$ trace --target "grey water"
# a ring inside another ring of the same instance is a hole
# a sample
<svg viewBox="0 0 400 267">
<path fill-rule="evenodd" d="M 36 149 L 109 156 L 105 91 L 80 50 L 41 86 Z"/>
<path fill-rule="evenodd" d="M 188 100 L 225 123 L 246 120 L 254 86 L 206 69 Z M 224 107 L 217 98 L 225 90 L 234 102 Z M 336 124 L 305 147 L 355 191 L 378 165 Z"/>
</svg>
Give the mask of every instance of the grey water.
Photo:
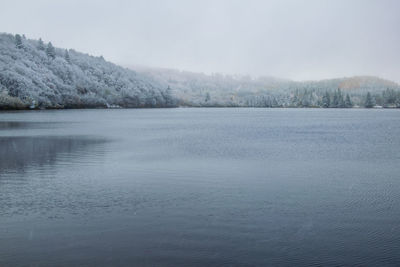
<svg viewBox="0 0 400 267">
<path fill-rule="evenodd" d="M 77 110 L 10 112 L 0 113 L 0 266 L 339 266 L 400 266 L 400 110 L 330 109 L 247 109 L 179 108 L 174 109 L 96 110 Z"/>
</svg>

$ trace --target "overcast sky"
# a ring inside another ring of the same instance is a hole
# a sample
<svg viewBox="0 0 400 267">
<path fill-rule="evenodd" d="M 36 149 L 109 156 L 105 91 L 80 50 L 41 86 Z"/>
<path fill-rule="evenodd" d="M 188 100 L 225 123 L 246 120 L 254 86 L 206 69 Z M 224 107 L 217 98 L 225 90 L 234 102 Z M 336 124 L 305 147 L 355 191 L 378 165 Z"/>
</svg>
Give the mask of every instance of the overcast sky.
<svg viewBox="0 0 400 267">
<path fill-rule="evenodd" d="M 102 55 L 108 60 L 121 65 L 140 65 L 171 68 L 209 73 L 213 72 L 247 74 L 256 76 L 268 75 L 299 80 L 316 79 L 357 75 L 375 75 L 400 82 L 400 1 L 396 0 L 258 0 L 144 0 L 140 1 L 96 0 L 91 1 L 77 0 L 0 0 L 0 32 L 23 33 L 29 38 L 37 38 L 42 37 L 44 41 L 52 41 L 55 46 L 69 48 L 95 55 Z"/>
</svg>

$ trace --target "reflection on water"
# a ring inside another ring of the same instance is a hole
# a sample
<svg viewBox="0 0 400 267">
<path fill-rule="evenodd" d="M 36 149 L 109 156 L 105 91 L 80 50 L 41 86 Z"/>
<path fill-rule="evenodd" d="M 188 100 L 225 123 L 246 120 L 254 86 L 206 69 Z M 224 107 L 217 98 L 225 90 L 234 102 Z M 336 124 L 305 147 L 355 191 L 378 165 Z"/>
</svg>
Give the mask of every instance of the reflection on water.
<svg viewBox="0 0 400 267">
<path fill-rule="evenodd" d="M 38 122 L 18 121 L 0 121 L 0 130 L 19 129 L 37 129 L 53 127 L 57 126 L 60 123 L 52 122 Z"/>
<path fill-rule="evenodd" d="M 74 154 L 82 157 L 95 145 L 103 144 L 106 141 L 103 139 L 90 137 L 70 136 L 22 136 L 14 137 L 9 136 L 5 137 L 0 137 L 0 171 L 10 170 L 16 170 L 20 171 L 29 166 L 53 165 L 60 157 L 73 157 Z"/>
</svg>

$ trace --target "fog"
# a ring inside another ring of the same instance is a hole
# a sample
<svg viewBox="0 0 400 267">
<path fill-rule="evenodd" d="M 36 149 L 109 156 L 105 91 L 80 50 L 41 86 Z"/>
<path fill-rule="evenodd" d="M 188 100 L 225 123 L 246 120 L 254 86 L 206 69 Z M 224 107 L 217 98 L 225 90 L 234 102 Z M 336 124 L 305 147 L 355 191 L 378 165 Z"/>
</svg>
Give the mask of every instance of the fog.
<svg viewBox="0 0 400 267">
<path fill-rule="evenodd" d="M 29 38 L 41 38 L 45 41 L 52 41 L 54 45 L 103 56 L 108 60 L 121 65 L 138 65 L 169 68 L 208 73 L 212 72 L 250 74 L 255 76 L 268 75 L 299 80 L 318 79 L 356 75 L 374 75 L 400 82 L 400 27 L 400 1 L 392 0 L 354 0 L 262 1 L 204 0 L 200 1 L 176 0 L 111 1 L 45 0 L 30 1 L 12 0 L 0 0 L 0 32 L 19 33 L 24 34 Z"/>
</svg>

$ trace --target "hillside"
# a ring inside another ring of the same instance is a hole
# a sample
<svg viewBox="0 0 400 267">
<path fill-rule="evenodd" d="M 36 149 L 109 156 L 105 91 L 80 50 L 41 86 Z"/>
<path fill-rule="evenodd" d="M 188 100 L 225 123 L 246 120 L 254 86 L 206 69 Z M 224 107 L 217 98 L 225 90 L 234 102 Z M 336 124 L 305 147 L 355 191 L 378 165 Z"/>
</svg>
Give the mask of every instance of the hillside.
<svg viewBox="0 0 400 267">
<path fill-rule="evenodd" d="M 208 107 L 326 107 L 340 108 L 358 106 L 370 107 L 376 105 L 387 107 L 400 107 L 400 84 L 372 76 L 362 76 L 315 81 L 295 81 L 265 76 L 256 78 L 248 76 L 215 74 L 211 75 L 169 69 L 138 67 L 123 68 L 107 61 L 102 57 L 96 57 L 70 50 L 56 48 L 50 43 L 45 44 L 40 40 L 30 40 L 20 35 L 0 34 L 0 109 L 55 108 L 95 108 L 118 107 L 134 108 L 147 107 L 203 106 Z"/>
<path fill-rule="evenodd" d="M 176 102 L 167 88 L 148 79 L 133 71 L 116 65 L 106 61 L 101 57 L 96 57 L 70 50 L 54 48 L 51 43 L 45 44 L 40 40 L 29 40 L 18 35 L 0 34 L 0 109 L 47 108 L 91 108 L 117 106 L 133 108 L 138 107 L 168 107 L 175 106 Z"/>
<path fill-rule="evenodd" d="M 249 76 L 215 74 L 211 75 L 167 69 L 130 66 L 130 68 L 165 87 L 171 87 L 174 93 L 180 101 L 181 105 L 196 106 L 238 106 L 279 107 L 345 107 L 339 103 L 332 106 L 322 103 L 327 93 L 332 100 L 337 94 L 338 102 L 345 100 L 348 94 L 352 106 L 364 106 L 369 91 L 375 104 L 390 107 L 400 106 L 400 85 L 394 82 L 371 76 L 361 76 L 330 79 L 315 81 L 294 81 L 265 76 L 266 77 L 253 78 Z"/>
</svg>

